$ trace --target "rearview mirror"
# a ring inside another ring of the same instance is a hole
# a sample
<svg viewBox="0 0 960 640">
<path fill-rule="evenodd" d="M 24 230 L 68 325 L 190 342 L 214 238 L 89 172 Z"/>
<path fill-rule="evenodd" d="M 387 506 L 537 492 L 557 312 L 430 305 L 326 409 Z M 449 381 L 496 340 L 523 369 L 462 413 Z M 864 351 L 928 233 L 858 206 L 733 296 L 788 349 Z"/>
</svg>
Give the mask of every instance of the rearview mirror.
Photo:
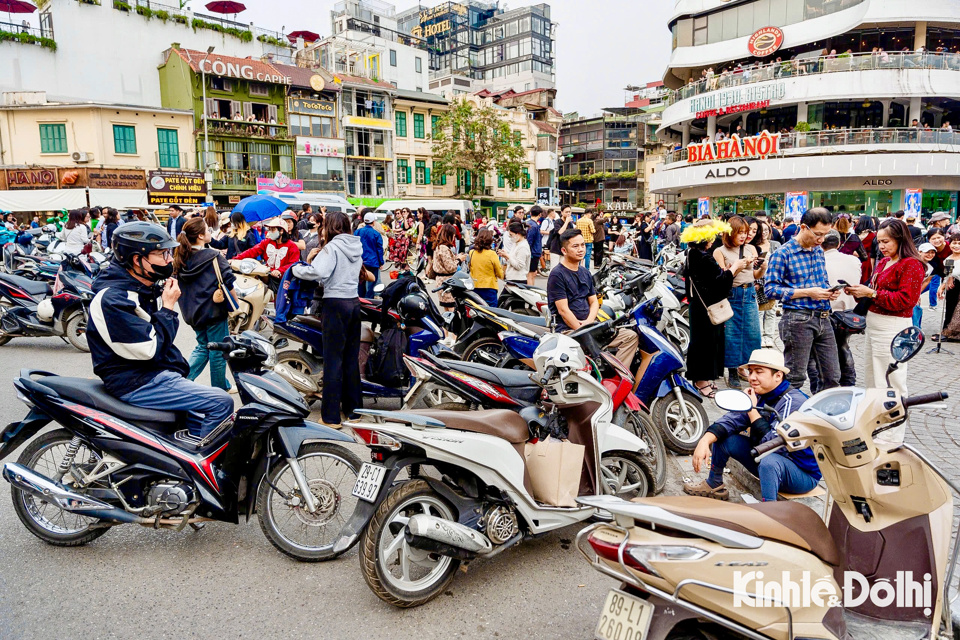
<svg viewBox="0 0 960 640">
<path fill-rule="evenodd" d="M 895 361 L 899 363 L 903 363 L 909 360 L 917 354 L 922 348 L 925 341 L 925 337 L 920 329 L 915 326 L 910 326 L 897 334 L 892 341 L 891 346 L 891 354 Z"/>
<path fill-rule="evenodd" d="M 715 395 L 715 401 L 718 407 L 727 411 L 740 412 L 747 412 L 754 408 L 749 396 L 741 391 L 732 389 L 718 391 Z"/>
<path fill-rule="evenodd" d="M 384 291 L 386 287 L 383 283 L 380 283 L 374 286 L 374 293 L 376 294 L 380 294 Z"/>
</svg>

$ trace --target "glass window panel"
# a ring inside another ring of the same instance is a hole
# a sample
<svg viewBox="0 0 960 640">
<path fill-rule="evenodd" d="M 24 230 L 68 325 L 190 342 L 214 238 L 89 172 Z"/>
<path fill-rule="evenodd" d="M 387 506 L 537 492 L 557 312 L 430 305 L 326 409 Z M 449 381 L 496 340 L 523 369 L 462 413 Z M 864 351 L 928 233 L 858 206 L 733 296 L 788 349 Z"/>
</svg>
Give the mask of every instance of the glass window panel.
<svg viewBox="0 0 960 640">
<path fill-rule="evenodd" d="M 754 30 L 753 13 L 753 4 L 747 4 L 737 7 L 738 25 L 738 37 L 748 36 L 752 34 Z"/>
<path fill-rule="evenodd" d="M 824 5 L 833 3 L 827 3 L 823 0 L 804 0 L 804 19 L 808 20 L 825 15 Z"/>
<path fill-rule="evenodd" d="M 723 33 L 723 12 L 717 12 L 708 16 L 708 43 L 713 43 L 721 41 Z"/>
<path fill-rule="evenodd" d="M 785 24 L 788 25 L 797 23 L 803 21 L 804 9 L 804 0 L 787 0 L 786 17 Z"/>
<path fill-rule="evenodd" d="M 788 0 L 770 0 L 770 25 L 775 26 L 783 26 L 787 24 L 786 21 L 787 8 Z"/>
<path fill-rule="evenodd" d="M 738 17 L 737 8 L 733 8 L 722 11 L 723 18 L 723 34 L 722 38 L 724 41 L 734 39 L 737 37 L 738 27 L 737 23 Z"/>
<path fill-rule="evenodd" d="M 770 25 L 770 0 L 756 0 L 752 4 L 754 15 L 754 31 Z"/>
</svg>

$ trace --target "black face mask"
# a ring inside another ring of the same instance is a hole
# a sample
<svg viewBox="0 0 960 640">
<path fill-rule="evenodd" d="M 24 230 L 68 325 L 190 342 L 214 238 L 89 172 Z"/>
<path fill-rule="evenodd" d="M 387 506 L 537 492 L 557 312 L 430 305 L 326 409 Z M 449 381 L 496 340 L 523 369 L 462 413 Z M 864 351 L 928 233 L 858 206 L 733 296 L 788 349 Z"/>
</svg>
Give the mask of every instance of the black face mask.
<svg viewBox="0 0 960 640">
<path fill-rule="evenodd" d="M 146 258 L 142 256 L 138 275 L 155 283 L 169 278 L 173 275 L 173 262 L 163 265 L 159 265 L 148 262 Z M 150 270 L 148 273 L 143 265 L 150 264 Z"/>
</svg>

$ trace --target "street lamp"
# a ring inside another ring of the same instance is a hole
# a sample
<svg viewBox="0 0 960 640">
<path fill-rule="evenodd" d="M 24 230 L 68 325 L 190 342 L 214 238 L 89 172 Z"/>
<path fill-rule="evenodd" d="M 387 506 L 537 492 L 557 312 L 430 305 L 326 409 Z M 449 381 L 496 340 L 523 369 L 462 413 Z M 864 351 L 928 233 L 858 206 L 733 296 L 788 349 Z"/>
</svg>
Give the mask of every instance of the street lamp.
<svg viewBox="0 0 960 640">
<path fill-rule="evenodd" d="M 206 101 L 205 80 L 205 71 L 204 64 L 209 56 L 214 50 L 216 46 L 211 46 L 207 48 L 207 54 L 201 61 L 199 65 L 201 71 L 202 87 L 202 91 L 204 135 L 204 143 L 202 169 L 206 177 L 208 162 L 208 117 Z M 209 184 L 208 191 L 209 193 Z"/>
</svg>

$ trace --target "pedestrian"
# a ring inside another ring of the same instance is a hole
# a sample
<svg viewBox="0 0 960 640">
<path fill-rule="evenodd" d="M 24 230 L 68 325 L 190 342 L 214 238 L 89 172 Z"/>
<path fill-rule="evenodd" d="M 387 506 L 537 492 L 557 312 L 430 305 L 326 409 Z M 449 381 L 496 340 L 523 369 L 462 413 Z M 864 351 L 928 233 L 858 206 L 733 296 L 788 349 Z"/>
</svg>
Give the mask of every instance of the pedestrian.
<svg viewBox="0 0 960 640">
<path fill-rule="evenodd" d="M 546 214 L 543 217 L 540 224 L 541 232 L 541 239 L 543 251 L 541 258 L 541 272 L 549 272 L 552 253 L 550 244 L 557 226 L 558 216 L 554 208 L 547 208 Z"/>
<path fill-rule="evenodd" d="M 647 212 L 638 216 L 640 223 L 638 226 L 639 233 L 636 241 L 637 249 L 637 254 L 640 259 L 653 261 L 653 250 L 652 241 L 654 230 L 654 226 L 656 221 L 652 213 Z"/>
<path fill-rule="evenodd" d="M 360 238 L 353 235 L 349 218 L 343 212 L 328 212 L 324 219 L 322 248 L 313 251 L 310 265 L 297 265 L 294 270 L 294 276 L 309 280 L 319 280 L 323 286 L 323 297 L 321 309 L 321 322 L 325 336 L 332 338 L 323 340 L 323 394 L 321 400 L 321 417 L 323 424 L 339 429 L 342 420 L 341 411 L 348 420 L 358 408 L 362 408 L 362 392 L 359 362 L 361 316 L 357 285 L 362 267 L 363 246 Z"/>
<path fill-rule="evenodd" d="M 257 245 L 259 241 L 256 233 L 247 223 L 242 212 L 233 212 L 230 218 L 231 227 L 228 233 L 227 252 L 226 256 L 228 260 L 234 259 L 239 254 Z"/>
<path fill-rule="evenodd" d="M 300 260 L 300 249 L 290 238 L 287 226 L 281 218 L 273 218 L 265 223 L 265 227 L 268 229 L 267 238 L 250 248 L 236 255 L 233 260 L 242 260 L 246 258 L 262 259 L 270 271 L 269 288 L 276 294 L 278 290 L 280 280 L 287 269 Z"/>
<path fill-rule="evenodd" d="M 230 334 L 228 323 L 229 312 L 222 287 L 231 292 L 236 278 L 226 259 L 215 249 L 205 248 L 205 244 L 211 241 L 210 230 L 204 218 L 192 218 L 185 223 L 178 239 L 180 245 L 175 249 L 173 267 L 181 292 L 178 302 L 182 318 L 195 331 L 197 344 L 188 360 L 190 370 L 186 377 L 192 381 L 199 377 L 209 361 L 211 386 L 228 391 L 232 388 L 226 378 L 226 363 L 222 351 L 208 351 L 207 345 L 211 342 L 223 342 Z"/>
<path fill-rule="evenodd" d="M 866 250 L 858 233 L 856 233 L 851 217 L 848 213 L 841 213 L 837 215 L 834 227 L 840 236 L 841 242 L 838 251 L 843 254 L 855 256 L 861 263 L 870 257 Z"/>
<path fill-rule="evenodd" d="M 301 250 L 301 261 L 307 261 L 307 258 L 312 250 L 319 247 L 320 239 L 320 227 L 318 223 L 317 214 L 313 213 L 308 213 L 302 222 L 304 226 L 299 232 L 300 238 L 305 247 Z"/>
<path fill-rule="evenodd" d="M 112 235 L 121 222 L 116 208 L 108 207 L 103 210 L 104 221 L 103 222 L 103 231 L 101 235 L 101 245 L 104 250 L 111 250 L 111 245 Z"/>
<path fill-rule="evenodd" d="M 756 295 L 755 278 L 763 272 L 758 267 L 759 257 L 755 246 L 747 243 L 750 229 L 748 224 L 741 216 L 732 216 L 728 222 L 731 231 L 721 234 L 722 244 L 713 251 L 713 258 L 722 269 L 728 269 L 740 260 L 747 260 L 747 267 L 739 271 L 734 278 L 728 299 L 734 315 L 724 323 L 724 364 L 728 373 L 728 387 L 737 389 L 741 388 L 739 369 L 761 345 L 761 336 L 758 305 Z"/>
<path fill-rule="evenodd" d="M 836 230 L 832 230 L 825 238 L 821 246 L 824 252 L 824 256 L 830 287 L 841 285 L 841 280 L 851 283 L 857 282 L 860 274 L 860 263 L 856 257 L 839 251 L 843 237 Z M 838 361 L 840 373 L 840 386 L 855 386 L 857 378 L 855 362 L 848 343 L 850 333 L 841 329 L 834 321 L 834 334 L 838 352 Z M 835 299 L 830 302 L 831 310 L 834 314 L 838 312 L 851 311 L 856 307 L 856 300 L 848 294 L 842 293 Z M 808 373 L 812 393 L 818 393 L 821 389 L 819 371 L 816 364 L 816 359 L 810 358 L 808 365 Z M 837 316 L 832 317 L 835 321 Z"/>
<path fill-rule="evenodd" d="M 924 232 L 923 228 L 917 223 L 917 215 L 915 212 L 911 212 L 905 215 L 905 220 L 913 242 L 915 247 L 921 243 Z"/>
<path fill-rule="evenodd" d="M 362 248 L 362 258 L 363 268 L 374 278 L 370 279 L 365 277 L 360 279 L 358 291 L 360 297 L 371 299 L 375 297 L 375 288 L 380 279 L 380 272 L 384 262 L 383 238 L 375 227 L 376 215 L 372 209 L 366 207 L 363 211 L 363 225 L 353 234 L 360 239 Z"/>
<path fill-rule="evenodd" d="M 586 251 L 584 255 L 584 265 L 589 271 L 591 264 L 591 258 L 593 251 L 593 247 L 595 227 L 592 219 L 595 209 L 586 209 L 584 214 L 577 220 L 576 227 L 581 233 L 586 244 Z"/>
<path fill-rule="evenodd" d="M 935 268 L 933 264 L 936 260 L 937 249 L 930 243 L 926 242 L 917 247 L 920 259 L 924 266 L 925 272 L 925 276 L 921 288 L 921 298 L 923 293 L 933 286 L 932 281 L 935 276 L 934 273 Z M 923 310 L 919 300 L 917 304 L 914 308 L 912 316 L 912 324 L 918 328 L 922 329 L 922 324 Z"/>
<path fill-rule="evenodd" d="M 677 221 L 677 215 L 672 212 L 667 214 L 665 225 L 662 231 L 661 237 L 664 245 L 668 245 L 676 247 L 679 243 L 679 236 L 681 232 L 681 228 Z"/>
<path fill-rule="evenodd" d="M 798 233 L 800 226 L 798 223 L 800 218 L 795 214 L 784 219 L 785 225 L 781 233 L 782 238 L 781 243 L 785 244 L 791 240 L 796 233 Z"/>
<path fill-rule="evenodd" d="M 831 291 L 821 244 L 832 227 L 832 216 L 826 208 L 818 207 L 805 211 L 795 236 L 771 256 L 765 277 L 765 293 L 768 299 L 780 299 L 783 306 L 783 314 L 779 326 L 780 336 L 783 343 L 786 367 L 791 371 L 786 375 L 793 386 L 800 389 L 805 382 L 810 357 L 816 358 L 824 390 L 839 386 L 839 359 L 831 318 L 830 301 L 841 295 L 839 290 Z"/>
<path fill-rule="evenodd" d="M 599 268 L 602 264 L 604 260 L 604 256 L 607 237 L 605 214 L 597 212 L 592 215 L 595 230 L 593 240 L 593 263 Z M 533 284 L 531 281 L 529 284 Z"/>
<path fill-rule="evenodd" d="M 303 203 L 301 207 L 301 211 L 300 220 L 297 225 L 297 230 L 304 230 L 308 229 L 308 220 L 312 213 L 312 208 L 311 204 L 307 203 Z"/>
<path fill-rule="evenodd" d="M 530 211 L 530 217 L 527 223 L 526 238 L 528 247 L 530 252 L 529 267 L 525 282 L 529 285 L 533 287 L 539 269 L 540 261 L 543 251 L 542 243 L 543 239 L 541 227 L 543 220 L 543 211 L 539 205 L 534 205 Z"/>
<path fill-rule="evenodd" d="M 183 214 L 183 208 L 179 205 L 174 204 L 168 207 L 168 219 L 166 225 L 167 233 L 173 238 L 177 238 L 179 235 L 186 220 Z"/>
<path fill-rule="evenodd" d="M 882 223 L 877 234 L 878 249 L 883 257 L 878 262 L 870 286 L 858 284 L 844 288 L 844 292 L 860 299 L 870 299 L 869 308 L 866 315 L 865 376 L 865 388 L 886 387 L 886 371 L 893 360 L 890 347 L 894 336 L 912 324 L 913 309 L 919 300 L 925 270 L 906 224 L 898 220 Z M 889 378 L 890 383 L 903 397 L 907 396 L 907 364 L 902 364 Z M 901 426 L 886 433 L 881 437 L 888 442 L 902 442 L 905 428 Z"/>
<path fill-rule="evenodd" d="M 90 242 L 90 234 L 87 224 L 90 215 L 86 209 L 75 209 L 70 211 L 67 221 L 60 233 L 60 238 L 63 244 L 60 250 L 63 253 L 77 255 L 81 253 L 86 245 Z"/>
<path fill-rule="evenodd" d="M 572 217 L 572 207 L 569 205 L 564 205 L 561 209 L 560 217 L 554 221 L 554 227 L 548 240 L 548 245 L 550 253 L 550 268 L 551 270 L 559 264 L 563 257 L 560 236 L 566 231 L 571 228 L 575 228 L 575 224 Z"/>
<path fill-rule="evenodd" d="M 933 336 L 934 341 L 946 340 L 955 341 L 960 335 L 954 330 L 958 323 L 954 321 L 954 317 L 957 313 L 958 303 L 960 299 L 960 287 L 956 286 L 956 280 L 960 270 L 960 233 L 954 232 L 948 236 L 948 245 L 951 253 L 943 260 L 944 270 L 940 287 L 938 293 L 938 298 L 944 301 L 945 305 L 941 333 Z"/>
<path fill-rule="evenodd" d="M 435 276 L 435 282 L 438 287 L 457 272 L 459 265 L 456 248 L 457 240 L 456 226 L 447 224 L 442 227 L 438 237 L 437 246 L 435 250 L 433 267 Z M 444 290 L 440 294 L 439 301 L 441 306 L 448 310 L 455 306 L 455 300 L 449 291 Z"/>
<path fill-rule="evenodd" d="M 707 308 L 726 299 L 730 294 L 735 277 L 749 266 L 750 259 L 736 257 L 730 266 L 723 268 L 718 264 L 711 249 L 719 234 L 731 231 L 730 226 L 719 221 L 701 219 L 686 229 L 681 235 L 681 241 L 689 245 L 685 268 L 686 294 L 689 304 L 690 331 L 691 337 L 686 356 L 688 377 L 704 397 L 713 398 L 717 390 L 714 380 L 723 376 L 723 369 L 725 361 L 725 340 L 723 323 L 716 325 L 710 319 Z"/>
<path fill-rule="evenodd" d="M 504 245 L 510 247 L 509 250 L 499 250 L 496 255 L 505 260 L 505 281 L 526 284 L 529 267 L 532 261 L 531 253 L 523 223 L 512 220 L 506 229 L 511 239 L 511 243 Z"/>
<path fill-rule="evenodd" d="M 861 263 L 861 274 L 860 283 L 865 284 L 869 279 L 875 265 L 876 253 L 876 248 L 875 244 L 876 236 L 876 220 L 873 216 L 863 215 L 858 219 L 855 230 L 868 257 L 867 260 Z"/>
<path fill-rule="evenodd" d="M 489 306 L 493 307 L 497 306 L 498 286 L 498 279 L 505 279 L 505 272 L 497 254 L 492 250 L 493 240 L 493 232 L 488 228 L 481 228 L 474 241 L 473 247 L 469 254 L 469 270 L 475 286 L 474 290 Z"/>
</svg>

